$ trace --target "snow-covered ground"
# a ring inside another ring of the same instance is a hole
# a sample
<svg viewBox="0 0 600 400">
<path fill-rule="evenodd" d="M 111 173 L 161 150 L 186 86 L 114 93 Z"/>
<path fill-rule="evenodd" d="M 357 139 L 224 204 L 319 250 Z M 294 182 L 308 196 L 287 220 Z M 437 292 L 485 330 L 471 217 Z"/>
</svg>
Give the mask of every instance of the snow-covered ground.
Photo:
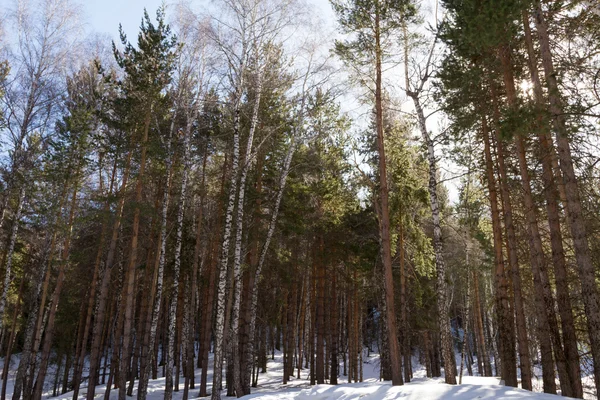
<svg viewBox="0 0 600 400">
<path fill-rule="evenodd" d="M 339 385 L 323 385 L 309 386 L 308 370 L 301 371 L 301 379 L 291 378 L 288 384 L 282 384 L 282 354 L 276 354 L 274 360 L 269 360 L 267 373 L 259 375 L 258 388 L 253 389 L 253 394 L 244 398 L 258 400 L 352 400 L 356 399 L 365 400 L 451 400 L 494 399 L 498 400 L 513 399 L 557 400 L 562 398 L 546 394 L 530 392 L 500 385 L 498 378 L 471 377 L 464 376 L 462 385 L 451 386 L 444 384 L 441 378 L 431 379 L 425 377 L 425 371 L 413 360 L 414 377 L 413 381 L 402 386 L 391 387 L 390 382 L 379 382 L 379 359 L 377 354 L 366 357 L 363 366 L 363 383 L 347 383 L 347 378 L 342 376 L 339 380 Z M 153 400 L 164 399 L 165 378 L 149 381 L 148 399 Z M 9 398 L 12 393 L 15 363 L 11 370 L 7 393 Z M 96 386 L 96 398 L 104 398 L 105 386 Z M 173 394 L 173 399 L 182 399 L 183 379 L 180 386 L 182 391 Z M 55 397 L 55 399 L 72 399 L 72 392 Z M 209 393 L 211 389 L 212 371 L 209 369 L 208 376 Z M 88 388 L 82 387 L 79 398 L 84 399 Z M 198 388 L 190 391 L 190 398 L 197 398 Z M 118 392 L 113 388 L 110 399 L 118 399 Z M 198 387 L 201 372 L 198 368 L 196 372 L 196 382 Z M 53 379 L 53 373 L 49 373 L 48 386 Z M 224 391 L 221 397 L 226 397 Z"/>
<path fill-rule="evenodd" d="M 270 394 L 258 394 L 249 396 L 248 399 L 263 400 L 285 400 L 289 399 L 302 400 L 387 400 L 397 399 L 408 400 L 451 400 L 492 399 L 498 400 L 515 399 L 558 400 L 558 396 L 530 392 L 519 389 L 511 388 L 499 385 L 497 380 L 489 378 L 467 377 L 461 385 L 451 386 L 437 380 L 423 379 L 418 379 L 402 386 L 392 387 L 389 382 L 377 383 L 343 384 L 338 386 L 324 385 L 319 385 L 297 392 L 286 391 Z"/>
</svg>

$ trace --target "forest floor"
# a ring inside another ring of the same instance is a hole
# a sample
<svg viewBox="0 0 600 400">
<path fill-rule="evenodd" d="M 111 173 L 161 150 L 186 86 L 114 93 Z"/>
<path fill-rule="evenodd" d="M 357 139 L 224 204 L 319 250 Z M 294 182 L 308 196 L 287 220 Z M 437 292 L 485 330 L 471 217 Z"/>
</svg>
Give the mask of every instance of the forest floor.
<svg viewBox="0 0 600 400">
<path fill-rule="evenodd" d="M 282 384 L 282 353 L 276 353 L 274 359 L 269 359 L 267 373 L 259 374 L 258 385 L 246 399 L 261 400 L 352 400 L 356 399 L 365 400 L 449 400 L 494 399 L 498 400 L 515 399 L 556 400 L 561 398 L 553 395 L 532 392 L 500 385 L 499 378 L 464 376 L 462 385 L 449 386 L 444 383 L 442 378 L 426 378 L 424 369 L 413 360 L 414 379 L 409 383 L 402 386 L 391 387 L 390 382 L 379 382 L 379 356 L 375 354 L 365 358 L 363 366 L 363 383 L 348 383 L 345 376 L 340 376 L 339 385 L 323 385 L 309 386 L 308 370 L 301 371 L 301 379 L 291 378 L 288 384 Z M 148 400 L 164 399 L 165 378 L 149 381 Z M 11 398 L 15 371 L 18 361 L 13 358 L 7 388 L 7 398 Z M 52 384 L 54 380 L 54 371 L 49 371 L 47 384 L 48 390 L 44 399 L 50 398 Z M 105 385 L 96 387 L 96 398 L 104 399 Z M 59 399 L 72 399 L 72 392 L 52 398 Z M 181 391 L 174 393 L 173 399 L 181 399 L 183 382 L 180 382 Z M 88 388 L 83 387 L 78 398 L 84 399 Z M 112 389 L 110 399 L 118 399 L 118 391 Z M 196 388 L 200 380 L 201 369 L 196 371 Z M 212 380 L 212 370 L 208 371 L 209 393 Z M 197 388 L 190 393 L 190 398 L 197 398 Z M 133 391 L 135 399 L 137 388 Z M 221 397 L 226 398 L 224 390 Z"/>
</svg>

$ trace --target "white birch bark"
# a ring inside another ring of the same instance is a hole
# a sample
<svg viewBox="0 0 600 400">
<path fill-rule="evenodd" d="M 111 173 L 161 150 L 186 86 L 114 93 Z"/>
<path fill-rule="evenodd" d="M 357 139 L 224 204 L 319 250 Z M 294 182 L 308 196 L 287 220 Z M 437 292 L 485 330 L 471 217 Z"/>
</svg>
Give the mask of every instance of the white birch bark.
<svg viewBox="0 0 600 400">
<path fill-rule="evenodd" d="M 33 343 L 35 330 L 39 308 L 39 297 L 41 290 L 44 275 L 48 266 L 48 262 L 50 255 L 50 241 L 48 241 L 43 261 L 42 266 L 34 277 L 31 295 L 31 306 L 24 333 L 24 341 L 16 377 L 13 393 L 13 400 L 20 399 L 24 381 L 29 365 L 29 361 L 31 354 Z"/>
<path fill-rule="evenodd" d="M 420 130 L 427 147 L 427 157 L 429 165 L 429 182 L 428 186 L 429 192 L 433 226 L 433 244 L 436 262 L 437 288 L 437 304 L 439 319 L 440 338 L 444 363 L 445 382 L 451 384 L 456 384 L 456 375 L 454 367 L 454 354 L 452 344 L 452 336 L 450 327 L 449 308 L 446 280 L 446 268 L 443 253 L 441 223 L 437 187 L 437 170 L 434 145 L 433 141 L 427 130 L 425 116 L 417 94 L 414 94 L 413 99 L 418 118 Z"/>
<path fill-rule="evenodd" d="M 226 297 L 229 255 L 233 217 L 238 189 L 244 191 L 244 187 L 237 181 L 240 170 L 240 107 L 245 84 L 244 77 L 249 51 L 248 45 L 250 41 L 259 49 L 264 44 L 271 43 L 285 26 L 290 23 L 295 0 L 285 0 L 273 2 L 261 0 L 224 0 L 225 6 L 231 13 L 234 21 L 230 25 L 220 22 L 225 27 L 232 30 L 240 49 L 238 53 L 218 37 L 214 38 L 226 57 L 232 72 L 234 92 L 233 151 L 231 177 L 231 182 L 225 216 L 225 222 L 221 260 L 218 272 L 217 308 L 215 334 L 213 390 L 212 395 L 213 400 L 220 399 L 220 389 L 222 380 L 223 350 L 225 344 L 224 335 L 226 331 L 225 323 L 231 319 L 226 317 Z M 239 304 L 231 307 L 236 315 L 233 319 L 235 333 L 239 332 Z M 240 282 L 240 272 L 238 267 L 236 281 Z M 239 253 L 240 260 L 237 264 L 241 265 L 241 249 Z M 239 204 L 243 204 L 244 192 L 242 198 Z M 240 228 L 240 241 L 243 232 Z M 235 237 L 236 247 L 239 240 Z M 233 361 L 230 353 L 229 362 Z M 240 286 L 233 289 L 239 291 Z M 261 102 L 259 97 L 256 102 Z M 241 383 L 240 379 L 234 380 Z M 238 391 L 242 388 L 239 384 Z"/>
<path fill-rule="evenodd" d="M 237 80 L 235 90 L 233 132 L 233 151 L 231 173 L 231 185 L 229 189 L 228 199 L 225 217 L 225 223 L 220 264 L 218 270 L 217 304 L 216 315 L 214 350 L 213 384 L 211 398 L 213 400 L 220 400 L 220 392 L 222 384 L 222 376 L 225 322 L 227 274 L 231 234 L 234 208 L 237 191 L 237 177 L 239 169 L 240 147 L 240 124 L 241 102 L 243 93 L 244 79 L 243 75 L 245 67 L 247 47 L 245 36 L 242 45 L 242 55 L 239 60 L 239 65 L 237 73 Z"/>
<path fill-rule="evenodd" d="M 180 199 L 177 217 L 176 246 L 175 248 L 174 273 L 171 301 L 168 317 L 168 348 L 166 362 L 166 377 L 165 400 L 172 400 L 173 382 L 174 352 L 176 313 L 178 304 L 180 268 L 181 264 L 181 254 L 183 230 L 183 222 L 185 211 L 188 175 L 190 166 L 189 158 L 190 149 L 191 121 L 188 121 L 185 130 L 183 144 L 184 148 L 183 163 L 184 166 L 181 180 Z"/>
<path fill-rule="evenodd" d="M 234 363 L 233 368 L 233 377 L 234 387 L 238 396 L 243 395 L 242 381 L 241 380 L 239 345 L 239 318 L 241 302 L 242 283 L 241 274 L 241 259 L 243 230 L 244 210 L 245 190 L 247 177 L 254 160 L 254 156 L 252 150 L 254 137 L 258 120 L 258 115 L 263 87 L 263 79 L 268 58 L 268 56 L 263 69 L 258 71 L 257 78 L 256 96 L 253 108 L 245 155 L 245 161 L 242 167 L 239 184 L 239 189 L 237 206 L 236 229 L 233 270 L 234 288 L 234 301 L 232 311 L 230 334 L 230 355 L 229 359 Z"/>
<path fill-rule="evenodd" d="M 409 75 L 408 55 L 409 51 L 408 36 L 406 26 L 403 27 L 405 60 L 405 92 L 413 101 L 422 138 L 427 148 L 427 158 L 429 166 L 429 181 L 428 186 L 433 227 L 433 244 L 436 263 L 437 287 L 437 303 L 441 344 L 445 370 L 445 381 L 449 384 L 456 384 L 456 372 L 454 368 L 454 354 L 452 346 L 452 337 L 450 328 L 448 295 L 445 272 L 446 268 L 443 254 L 442 235 L 437 187 L 437 170 L 434 143 L 427 129 L 426 118 L 420 100 L 420 96 L 426 83 L 430 77 L 433 53 L 436 45 L 437 38 L 433 40 L 418 86 L 411 90 Z"/>
<path fill-rule="evenodd" d="M 252 376 L 252 370 L 254 362 L 254 339 L 256 323 L 258 292 L 258 286 L 263 267 L 276 226 L 279 211 L 287 179 L 290 169 L 293 156 L 300 140 L 300 132 L 303 130 L 305 106 L 307 95 L 308 78 L 312 71 L 312 54 L 311 59 L 303 80 L 302 93 L 297 123 L 284 163 L 279 182 L 279 188 L 275 202 L 265 241 L 260 255 L 259 260 L 255 274 L 250 308 L 250 324 L 248 346 L 245 363 L 246 371 L 242 372 L 248 376 Z"/>
<path fill-rule="evenodd" d="M 259 280 L 266 257 L 275 229 L 281 202 L 294 153 L 296 149 L 297 143 L 293 140 L 287 152 L 279 182 L 279 188 L 275 202 L 265 242 L 262 248 L 257 268 L 255 272 L 255 283 L 252 291 L 251 310 L 251 316 L 249 334 L 249 344 L 247 354 L 248 360 L 245 361 L 246 369 L 245 373 L 251 376 L 254 356 L 254 337 L 256 321 L 258 294 L 258 288 Z"/>
<path fill-rule="evenodd" d="M 20 399 L 24 381 L 27 374 L 36 322 L 37 322 L 37 312 L 39 308 L 38 297 L 41 287 L 43 272 L 38 277 L 34 290 L 34 296 L 32 301 L 33 307 L 27 322 L 27 326 L 25 334 L 25 341 L 18 368 L 17 375 L 13 392 L 13 400 Z M 25 193 L 23 185 L 19 193 L 19 198 L 11 235 L 9 246 L 7 250 L 6 269 L 6 274 L 2 296 L 3 308 L 6 300 L 6 292 L 10 283 L 10 278 L 12 260 L 18 229 Z M 3 309 L 0 315 L 3 318 Z"/>
</svg>

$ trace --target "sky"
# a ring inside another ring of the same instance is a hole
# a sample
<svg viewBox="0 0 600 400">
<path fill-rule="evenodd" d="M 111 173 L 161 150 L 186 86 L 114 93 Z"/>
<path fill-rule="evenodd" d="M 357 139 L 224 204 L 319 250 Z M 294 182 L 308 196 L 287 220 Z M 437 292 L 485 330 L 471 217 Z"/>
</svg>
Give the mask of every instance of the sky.
<svg viewBox="0 0 600 400">
<path fill-rule="evenodd" d="M 83 3 L 86 19 L 88 31 L 109 34 L 116 39 L 120 22 L 129 38 L 134 39 L 139 27 L 143 13 L 143 9 L 146 8 L 151 16 L 153 17 L 157 8 L 162 4 L 162 0 L 88 0 Z"/>
<path fill-rule="evenodd" d="M 134 40 L 137 34 L 143 13 L 144 8 L 147 9 L 151 17 L 154 17 L 156 9 L 162 4 L 164 0 L 88 0 L 80 2 L 83 6 L 86 20 L 86 27 L 89 33 L 93 32 L 109 34 L 116 39 L 118 38 L 118 27 L 120 22 L 123 26 L 124 30 L 130 40 Z M 318 14 L 327 23 L 333 24 L 333 12 L 328 0 L 306 0 L 308 6 L 318 8 Z M 197 7 L 202 7 L 202 5 L 211 3 L 211 0 L 196 0 L 191 3 Z M 168 15 L 168 5 L 173 1 L 166 1 Z M 0 4 L 3 2 L 9 0 L 0 0 Z"/>
</svg>

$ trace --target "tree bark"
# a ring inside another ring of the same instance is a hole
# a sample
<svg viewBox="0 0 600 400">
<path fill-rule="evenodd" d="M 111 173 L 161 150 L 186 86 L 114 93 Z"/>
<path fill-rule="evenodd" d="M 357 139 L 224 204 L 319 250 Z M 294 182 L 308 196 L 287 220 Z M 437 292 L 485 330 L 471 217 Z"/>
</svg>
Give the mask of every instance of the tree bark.
<svg viewBox="0 0 600 400">
<path fill-rule="evenodd" d="M 232 229 L 233 215 L 238 188 L 238 179 L 240 156 L 240 130 L 241 104 L 244 87 L 245 60 L 247 49 L 247 44 L 245 38 L 242 41 L 242 53 L 237 73 L 237 79 L 234 96 L 233 119 L 233 149 L 231 171 L 231 184 L 229 190 L 225 219 L 220 265 L 218 269 L 217 303 L 216 310 L 215 337 L 213 379 L 213 390 L 211 396 L 211 400 L 220 400 L 220 389 L 222 385 L 222 373 L 224 354 L 223 354 L 225 342 L 226 297 L 226 293 L 229 259 L 229 252 Z"/>
<path fill-rule="evenodd" d="M 185 212 L 188 174 L 190 166 L 189 155 L 190 149 L 191 121 L 187 122 L 185 130 L 183 144 L 184 148 L 183 163 L 183 169 L 181 181 L 179 209 L 178 207 L 177 220 L 176 243 L 175 249 L 173 285 L 171 299 L 172 297 L 169 313 L 169 322 L 168 333 L 169 337 L 167 354 L 165 400 L 172 400 L 173 379 L 174 357 L 175 329 L 175 317 L 178 305 L 179 289 L 179 280 L 181 261 L 181 255 L 183 232 L 183 221 Z"/>
<path fill-rule="evenodd" d="M 542 63 L 548 89 L 549 108 L 556 133 L 556 139 L 561 171 L 562 172 L 566 195 L 569 225 L 581 284 L 582 294 L 592 354 L 594 362 L 594 378 L 597 394 L 600 389 L 600 305 L 594 265 L 591 259 L 579 190 L 572 157 L 568 132 L 555 70 L 553 64 L 552 54 L 547 27 L 540 2 L 535 1 L 535 19 L 542 58 Z"/>
<path fill-rule="evenodd" d="M 132 229 L 132 236 L 129 257 L 129 261 L 125 276 L 126 281 L 125 290 L 125 309 L 123 333 L 123 342 L 120 363 L 121 368 L 119 378 L 119 400 L 125 400 L 126 396 L 126 386 L 128 367 L 130 362 L 131 342 L 131 336 L 133 324 L 134 298 L 134 287 L 137 264 L 138 245 L 140 218 L 142 195 L 144 184 L 144 176 L 146 163 L 147 147 L 149 128 L 152 112 L 152 107 L 146 117 L 141 146 L 140 164 L 137 179 L 135 194 L 135 205 Z"/>
<path fill-rule="evenodd" d="M 8 375 L 10 367 L 10 361 L 12 353 L 12 349 L 14 344 L 17 329 L 17 317 L 19 313 L 21 306 L 22 294 L 25 278 L 22 278 L 15 306 L 12 317 L 12 324 L 11 331 L 5 354 L 4 355 L 4 360 L 2 372 L 2 388 L 0 398 L 2 400 L 6 400 L 6 391 L 8 380 Z"/>
<path fill-rule="evenodd" d="M 25 185 L 23 184 L 20 189 L 13 221 L 9 243 L 6 255 L 5 274 L 2 292 L 0 296 L 0 330 L 2 330 L 4 313 L 9 288 L 12 281 L 11 277 L 12 271 L 13 256 L 17 239 L 17 235 L 25 196 Z"/>
<path fill-rule="evenodd" d="M 255 354 L 248 354 L 251 344 L 255 337 L 250 335 L 252 315 L 252 299 L 254 288 L 256 284 L 255 275 L 259 260 L 260 253 L 259 236 L 261 223 L 262 205 L 262 192 L 263 166 L 265 153 L 261 151 L 257 158 L 255 193 L 256 198 L 254 208 L 252 225 L 251 240 L 248 251 L 247 260 L 249 266 L 244 274 L 244 286 L 243 299 L 240 312 L 241 316 L 240 345 L 240 353 L 242 388 L 244 395 L 250 394 L 251 389 L 252 371 L 254 367 Z"/>
<path fill-rule="evenodd" d="M 468 363 L 467 349 L 467 345 L 469 332 L 469 320 L 470 312 L 469 308 L 470 304 L 470 286 L 469 261 L 468 246 L 467 244 L 466 255 L 466 264 L 467 268 L 466 275 L 467 284 L 465 296 L 465 304 L 463 310 L 463 336 L 461 352 L 461 360 L 459 374 L 458 384 L 462 385 L 462 380 L 464 365 L 465 357 Z"/>
<path fill-rule="evenodd" d="M 316 311 L 316 384 L 325 384 L 325 361 L 324 357 L 325 335 L 325 267 L 323 263 L 324 251 L 323 238 L 321 233 L 315 241 L 315 253 L 316 257 L 313 261 L 316 265 L 317 278 L 316 287 L 317 300 Z"/>
<path fill-rule="evenodd" d="M 560 225 L 559 190 L 554 173 L 553 158 L 555 151 L 550 134 L 543 119 L 544 95 L 539 75 L 530 26 L 528 13 L 524 10 L 523 21 L 528 54 L 528 62 L 531 78 L 533 84 L 535 101 L 538 108 L 538 125 L 537 134 L 541 149 L 542 177 L 550 236 L 558 305 L 563 335 L 564 350 L 572 391 L 571 396 L 579 398 L 583 396 L 579 355 L 577 347 L 577 339 L 574 322 L 573 311 L 570 298 L 563 239 Z"/>
<path fill-rule="evenodd" d="M 571 396 L 572 392 L 569 378 L 567 374 L 564 356 L 554 310 L 554 302 L 546 269 L 546 264 L 531 187 L 530 178 L 527 164 L 525 144 L 523 138 L 517 135 L 515 139 L 522 185 L 524 193 L 525 212 L 528 224 L 527 228 L 530 254 L 530 261 L 534 279 L 534 290 L 538 316 L 538 334 L 540 342 L 541 358 L 543 373 L 544 391 L 548 393 L 556 393 L 556 388 L 552 355 L 551 337 L 552 337 L 556 356 L 556 362 L 561 382 L 562 394 L 566 396 Z M 510 50 L 503 49 L 501 56 L 503 75 L 509 106 L 516 107 L 517 99 L 514 81 L 513 69 Z"/>
<path fill-rule="evenodd" d="M 24 333 L 24 341 L 21 352 L 21 359 L 20 359 L 14 386 L 12 399 L 16 400 L 20 399 L 23 390 L 24 382 L 30 363 L 30 359 L 32 356 L 32 349 L 39 308 L 39 297 L 44 276 L 45 271 L 48 267 L 49 261 L 53 248 L 52 243 L 46 250 L 41 264 L 47 267 L 42 268 L 34 275 L 30 298 L 29 316 L 28 316 Z"/>
<path fill-rule="evenodd" d="M 481 310 L 481 299 L 479 289 L 479 275 L 477 271 L 473 271 L 474 301 L 473 309 L 474 319 L 474 327 L 476 331 L 478 347 L 477 353 L 478 363 L 481 362 L 482 368 L 477 369 L 481 376 L 492 376 L 492 371 L 490 362 L 485 343 L 486 344 L 483 327 L 483 320 Z"/>
<path fill-rule="evenodd" d="M 253 339 L 256 324 L 258 297 L 258 287 L 263 267 L 276 226 L 278 216 L 283 196 L 293 157 L 296 147 L 296 138 L 293 138 L 287 153 L 279 180 L 279 186 L 269 225 L 265 242 L 261 250 L 259 261 L 255 271 L 254 284 L 252 288 L 251 315 L 249 331 L 249 337 Z M 252 363 L 251 359 L 254 355 L 254 343 L 251 339 L 248 346 L 246 361 L 246 374 L 251 373 Z M 299 121 L 303 121 L 302 115 Z"/>
<path fill-rule="evenodd" d="M 114 265 L 118 242 L 119 234 L 125 201 L 127 184 L 129 177 L 133 152 L 130 148 L 128 153 L 125 170 L 123 174 L 122 182 L 119 192 L 121 197 L 115 213 L 115 219 L 111 234 L 111 239 L 106 259 L 105 268 L 100 287 L 92 336 L 92 341 L 90 353 L 90 372 L 86 400 L 93 400 L 95 396 L 96 379 L 100 365 L 101 347 L 101 335 L 105 318 L 106 304 L 108 300 L 109 286 L 111 278 L 111 272 Z M 117 345 L 113 340 L 113 346 Z"/>
<path fill-rule="evenodd" d="M 150 321 L 148 349 L 152 349 L 157 339 L 158 324 L 163 297 L 164 270 L 166 259 L 167 221 L 167 215 L 170 202 L 170 194 L 173 170 L 173 155 L 171 151 L 171 143 L 172 135 L 174 130 L 172 125 L 167 142 L 166 180 L 164 188 L 163 195 L 161 214 L 160 230 L 157 269 L 156 270 L 156 288 Z M 151 363 L 146 361 L 145 367 L 142 373 L 138 385 L 138 398 L 142 400 L 146 398 Z M 158 353 L 153 356 L 158 357 Z M 164 390 L 166 395 L 167 389 Z"/>
<path fill-rule="evenodd" d="M 453 343 L 450 324 L 448 293 L 446 278 L 446 269 L 443 251 L 442 234 L 440 214 L 437 186 L 437 164 L 435 156 L 435 150 L 433 141 L 427 129 L 425 116 L 420 101 L 418 93 L 406 91 L 412 99 L 416 110 L 422 137 L 427 147 L 427 157 L 429 165 L 429 182 L 428 186 L 432 216 L 433 228 L 433 244 L 436 262 L 436 272 L 437 276 L 436 287 L 438 313 L 441 345 L 444 362 L 445 382 L 448 384 L 456 384 L 456 372 L 454 368 L 454 358 Z"/>
<path fill-rule="evenodd" d="M 514 327 L 514 321 L 513 312 L 508 294 L 509 286 L 505 271 L 504 258 L 502 248 L 502 230 L 498 205 L 496 182 L 491 151 L 490 138 L 486 117 L 482 115 L 482 135 L 484 143 L 484 149 L 487 177 L 487 181 L 492 219 L 495 257 L 495 265 L 496 305 L 498 319 L 501 366 L 501 377 L 507 386 L 518 387 L 516 367 Z"/>
<path fill-rule="evenodd" d="M 330 379 L 330 385 L 337 385 L 338 383 L 339 364 L 338 357 L 338 334 L 339 336 L 338 327 L 338 308 L 337 285 L 337 271 L 335 267 L 331 274 L 331 290 L 332 294 L 331 299 L 331 326 L 332 330 L 331 335 L 331 343 L 330 345 L 331 349 L 330 354 L 331 358 Z"/>
<path fill-rule="evenodd" d="M 42 352 L 42 356 L 33 393 L 33 399 L 41 398 L 50 355 L 54 332 L 55 320 L 63 284 L 64 284 L 66 267 L 68 266 L 68 261 L 72 236 L 73 224 L 77 202 L 78 185 L 76 181 L 71 201 L 69 217 L 67 226 L 68 230 L 63 247 L 60 266 L 56 284 L 50 306 L 50 310 L 44 340 Z M 77 172 L 76 176 L 80 175 Z"/>
<path fill-rule="evenodd" d="M 235 290 L 232 310 L 230 334 L 229 336 L 231 356 L 230 360 L 233 364 L 233 383 L 237 396 L 240 397 L 244 395 L 244 386 L 242 380 L 241 364 L 239 348 L 239 330 L 240 308 L 242 293 L 241 265 L 242 255 L 242 244 L 246 180 L 253 163 L 255 156 L 252 150 L 253 146 L 253 142 L 258 121 L 259 108 L 263 89 L 263 80 L 264 70 L 259 70 L 257 76 L 257 84 L 255 92 L 255 96 L 248 135 L 244 160 L 239 180 L 236 225 L 233 270 L 234 290 Z M 264 63 L 268 63 L 268 56 Z"/>
<path fill-rule="evenodd" d="M 511 271 L 513 289 L 517 339 L 521 374 L 522 389 L 532 390 L 532 373 L 531 358 L 529 352 L 527 330 L 523 303 L 521 277 L 517 249 L 517 240 L 513 221 L 512 204 L 505 163 L 505 151 L 503 142 L 499 132 L 499 116 L 498 101 L 494 86 L 492 86 L 492 101 L 494 108 L 494 112 L 495 134 L 497 155 L 498 169 L 500 176 L 500 181 L 501 199 L 502 201 L 508 260 Z M 503 59 L 503 54 L 499 55 Z M 502 49 L 501 53 L 505 53 Z"/>
<path fill-rule="evenodd" d="M 204 308 L 202 341 L 200 347 L 202 354 L 200 354 L 202 372 L 199 397 L 207 396 L 207 381 L 208 359 L 211 336 L 213 329 L 213 321 L 215 286 L 218 273 L 218 259 L 219 235 L 213 235 L 211 243 L 209 268 L 207 272 L 208 276 L 208 284 L 206 296 L 206 304 Z M 224 198 L 228 168 L 227 155 L 224 160 L 221 181 L 220 199 Z M 222 214 L 223 206 L 223 200 L 220 200 L 217 208 L 220 212 L 216 219 L 216 226 L 213 232 L 221 232 L 223 216 Z"/>
<path fill-rule="evenodd" d="M 188 311 L 189 327 L 188 340 L 189 338 L 187 361 L 187 375 L 190 381 L 190 389 L 194 389 L 194 349 L 196 325 L 194 316 L 198 310 L 197 302 L 198 290 L 198 277 L 202 276 L 204 260 L 200 262 L 202 255 L 202 240 L 203 236 L 202 228 L 204 225 L 204 197 L 206 169 L 208 154 L 208 137 L 205 141 L 202 169 L 202 177 L 200 187 L 202 191 L 196 217 L 197 218 L 196 229 L 196 234 L 194 250 L 194 257 L 192 261 L 191 274 L 190 302 Z M 200 331 L 204 330 L 204 324 L 200 324 Z M 202 332 L 199 336 L 199 342 L 202 342 Z M 200 361 L 202 355 L 199 351 L 198 360 Z M 207 325 L 212 326 L 211 321 Z M 185 398 L 187 393 L 183 393 Z M 186 390 L 188 386 L 186 382 Z"/>
<path fill-rule="evenodd" d="M 392 385 L 402 385 L 403 381 L 400 360 L 400 351 L 397 334 L 397 328 L 394 297 L 394 288 L 391 251 L 389 207 L 389 194 L 387 178 L 387 172 L 383 125 L 382 88 L 382 53 L 380 33 L 380 11 L 378 7 L 375 18 L 375 51 L 376 55 L 375 66 L 376 71 L 375 94 L 375 110 L 379 172 L 379 222 L 380 238 L 384 275 L 384 281 L 386 316 L 387 335 L 390 352 L 390 358 L 392 374 Z"/>
<path fill-rule="evenodd" d="M 75 355 L 75 362 L 73 380 L 74 391 L 73 392 L 73 400 L 77 400 L 79 392 L 84 363 L 85 361 L 86 349 L 88 341 L 94 305 L 96 298 L 96 288 L 98 284 L 98 279 L 106 237 L 106 232 L 108 228 L 108 221 L 104 217 L 100 235 L 100 240 L 97 253 L 94 264 L 94 271 L 91 281 L 91 285 L 88 301 L 85 324 L 83 328 L 83 335 L 81 343 L 80 353 Z M 113 167 L 107 199 L 104 206 L 103 213 L 108 214 L 110 207 L 110 201 L 109 199 L 112 194 L 117 170 L 117 161 L 115 157 L 115 162 Z"/>
<path fill-rule="evenodd" d="M 398 252 L 400 272 L 400 305 L 402 336 L 402 353 L 404 357 L 404 380 L 407 384 L 411 379 L 411 360 L 410 337 L 410 325 L 408 319 L 407 288 L 407 276 L 405 254 L 405 247 L 404 230 L 402 218 L 400 218 L 398 228 Z"/>
</svg>

